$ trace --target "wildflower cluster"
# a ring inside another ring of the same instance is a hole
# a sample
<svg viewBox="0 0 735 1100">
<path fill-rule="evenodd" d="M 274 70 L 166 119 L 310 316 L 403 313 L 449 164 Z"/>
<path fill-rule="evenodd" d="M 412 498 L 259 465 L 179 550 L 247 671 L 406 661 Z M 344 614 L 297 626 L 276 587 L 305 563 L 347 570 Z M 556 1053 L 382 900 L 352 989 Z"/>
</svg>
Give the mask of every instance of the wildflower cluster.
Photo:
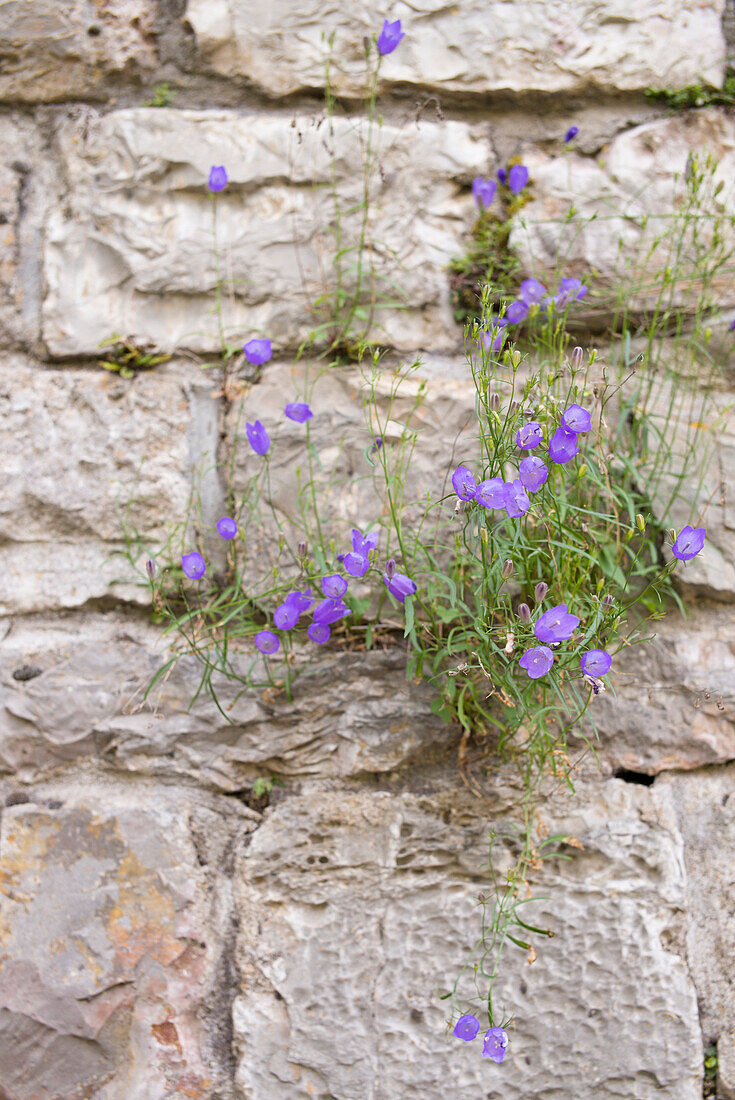
<svg viewBox="0 0 735 1100">
<path fill-rule="evenodd" d="M 507 1032 L 501 1027 L 492 1027 L 485 1031 L 482 1056 L 491 1059 L 497 1063 L 501 1063 L 504 1059 L 508 1042 Z M 460 1017 L 455 1026 L 453 1032 L 456 1037 L 468 1042 L 474 1040 L 480 1029 L 479 1022 L 476 1017 L 470 1014 L 465 1014 Z"/>
</svg>

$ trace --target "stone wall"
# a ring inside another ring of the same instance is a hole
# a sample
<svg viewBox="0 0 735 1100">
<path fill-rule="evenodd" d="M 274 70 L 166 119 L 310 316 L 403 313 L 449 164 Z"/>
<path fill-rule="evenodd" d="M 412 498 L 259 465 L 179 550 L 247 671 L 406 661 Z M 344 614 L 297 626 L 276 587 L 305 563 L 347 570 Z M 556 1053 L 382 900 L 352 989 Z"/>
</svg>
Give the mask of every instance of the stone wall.
<svg viewBox="0 0 735 1100">
<path fill-rule="evenodd" d="M 363 36 L 400 17 L 407 37 L 381 66 L 379 170 L 371 229 L 385 247 L 375 263 L 406 290 L 402 309 L 382 311 L 374 335 L 400 352 L 422 351 L 428 395 L 415 472 L 427 484 L 474 407 L 445 268 L 474 222 L 471 182 L 521 153 L 534 178 L 534 196 L 511 244 L 537 275 L 553 264 L 559 239 L 545 225 L 575 198 L 589 215 L 612 205 L 628 215 L 576 238 L 569 271 L 609 277 L 620 232 L 635 245 L 648 215 L 675 208 L 670 182 L 693 148 L 713 152 L 729 187 L 735 162 L 735 114 L 718 106 L 672 114 L 644 97 L 645 88 L 721 87 L 733 49 L 735 12 L 721 0 L 459 0 L 458 4 L 218 0 L 6 0 L 0 3 L 0 398 L 3 468 L 0 496 L 0 1096 L 13 1100 L 156 1100 L 193 1097 L 209 1100 L 436 1100 L 449 1094 L 531 1100 L 693 1100 L 703 1095 L 703 1049 L 718 1045 L 718 1097 L 735 1099 L 735 970 L 732 962 L 735 842 L 735 425 L 716 439 L 707 553 L 686 575 L 687 619 L 666 618 L 654 643 L 617 668 L 616 697 L 598 700 L 599 766 L 582 757 L 575 799 L 549 787 L 540 811 L 545 826 L 581 841 L 572 861 L 550 860 L 539 877 L 536 922 L 558 931 L 530 969 L 524 955 L 506 954 L 497 1000 L 515 1016 L 509 1059 L 498 1067 L 446 1035 L 437 989 L 452 981 L 476 935 L 476 895 L 487 881 L 487 824 L 513 818 L 513 773 L 476 774 L 483 796 L 470 793 L 457 774 L 457 732 L 433 718 L 428 689 L 407 681 L 400 651 L 322 655 L 302 678 L 292 707 L 279 697 L 225 695 L 231 722 L 202 699 L 189 709 L 197 672 L 184 661 L 146 702 L 142 692 L 166 651 L 142 588 L 122 557 L 121 508 L 151 546 L 185 516 L 197 468 L 230 453 L 238 423 L 219 370 L 201 368 L 217 349 L 209 166 L 225 163 L 231 181 L 217 204 L 224 265 L 237 290 L 224 298 L 224 324 L 237 343 L 265 329 L 276 351 L 256 385 L 239 372 L 248 411 L 281 402 L 298 345 L 314 324 L 311 303 L 330 289 L 330 172 L 345 209 L 357 200 L 364 130 L 359 80 Z M 346 366 L 323 380 L 320 456 L 349 473 L 362 451 L 358 370 Z M 172 356 L 165 364 L 126 380 L 99 368 L 99 343 L 115 333 Z M 324 121 L 324 35 L 336 31 L 332 84 L 343 110 L 330 139 Z M 735 358 L 724 321 L 713 335 L 724 407 L 735 391 Z M 205 523 L 222 515 L 224 488 L 213 468 L 198 486 Z M 369 500 L 358 491 L 333 505 L 345 522 L 369 521 Z M 255 778 L 280 777 L 267 805 L 252 796 Z M 723 310 L 735 310 L 735 281 L 716 287 Z M 571 123 L 581 130 L 572 151 L 557 155 Z M 176 93 L 167 107 L 149 105 L 163 83 Z"/>
</svg>

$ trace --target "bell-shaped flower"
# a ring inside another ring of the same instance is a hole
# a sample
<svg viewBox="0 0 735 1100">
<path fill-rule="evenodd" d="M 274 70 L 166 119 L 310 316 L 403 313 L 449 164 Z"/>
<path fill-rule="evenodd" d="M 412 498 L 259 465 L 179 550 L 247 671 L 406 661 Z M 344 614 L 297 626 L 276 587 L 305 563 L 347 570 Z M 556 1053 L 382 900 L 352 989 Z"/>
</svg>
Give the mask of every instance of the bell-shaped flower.
<svg viewBox="0 0 735 1100">
<path fill-rule="evenodd" d="M 516 438 L 516 445 L 521 449 L 532 449 L 539 445 L 543 440 L 543 432 L 540 423 L 535 421 L 531 421 L 520 428 L 517 433 Z"/>
<path fill-rule="evenodd" d="M 480 1027 L 479 1022 L 473 1014 L 463 1014 L 458 1020 L 453 1030 L 454 1036 L 466 1041 L 470 1041 L 474 1039 L 478 1033 Z"/>
<path fill-rule="evenodd" d="M 370 564 L 368 555 L 354 552 L 349 552 L 343 556 L 342 560 L 345 568 L 350 576 L 358 578 L 363 577 L 368 571 Z"/>
<path fill-rule="evenodd" d="M 325 644 L 329 639 L 331 633 L 329 625 L 315 622 L 308 627 L 307 634 L 312 641 L 318 644 Z"/>
<path fill-rule="evenodd" d="M 286 417 L 298 423 L 303 423 L 314 416 L 308 404 L 304 403 L 294 402 L 286 405 L 284 411 Z"/>
<path fill-rule="evenodd" d="M 378 52 L 382 55 L 387 55 L 394 51 L 402 39 L 406 35 L 401 30 L 401 19 L 397 20 L 391 23 L 386 19 L 377 40 L 377 44 Z"/>
<path fill-rule="evenodd" d="M 324 625 L 331 625 L 347 615 L 351 614 L 351 610 L 340 599 L 328 598 L 321 601 L 314 610 L 313 615 L 314 622 Z"/>
<path fill-rule="evenodd" d="M 492 180 L 487 180 L 482 177 L 477 177 L 473 180 L 472 189 L 472 193 L 478 206 L 483 209 L 491 205 L 495 195 L 496 189 L 496 183 Z"/>
<path fill-rule="evenodd" d="M 251 447 L 258 455 L 265 455 L 270 447 L 270 440 L 267 432 L 262 423 L 258 419 L 254 423 L 246 422 L 246 434 Z"/>
<path fill-rule="evenodd" d="M 452 484 L 456 494 L 460 500 L 468 501 L 474 499 L 477 491 L 477 484 L 471 472 L 467 467 L 460 465 L 455 471 L 452 477 Z"/>
<path fill-rule="evenodd" d="M 230 517 L 223 517 L 217 522 L 216 527 L 217 531 L 221 538 L 228 540 L 233 539 L 237 534 L 237 524 L 235 520 Z"/>
<path fill-rule="evenodd" d="M 565 135 L 564 142 L 568 144 L 570 142 L 579 134 L 579 129 L 576 125 L 569 128 Z"/>
<path fill-rule="evenodd" d="M 482 334 L 483 344 L 488 351 L 499 352 L 502 348 L 504 341 L 508 335 L 505 325 L 501 325 L 497 324 L 489 330 L 483 330 Z"/>
<path fill-rule="evenodd" d="M 519 665 L 526 670 L 531 679 L 537 679 L 544 675 L 549 671 L 553 664 L 553 655 L 551 650 L 546 646 L 539 646 L 530 648 L 524 652 L 519 661 Z"/>
<path fill-rule="evenodd" d="M 529 312 L 529 307 L 524 300 L 515 300 L 508 308 L 505 315 L 506 320 L 510 324 L 515 324 L 520 323 L 525 320 Z"/>
<path fill-rule="evenodd" d="M 611 668 L 612 660 L 611 656 L 603 650 L 594 649 L 586 652 L 582 655 L 581 662 L 581 668 L 583 673 L 588 676 L 595 678 L 603 676 L 607 674 Z"/>
<path fill-rule="evenodd" d="M 325 576 L 322 580 L 322 590 L 325 597 L 337 599 L 342 597 L 348 589 L 348 581 L 338 574 Z"/>
<path fill-rule="evenodd" d="M 563 278 L 559 284 L 556 299 L 556 303 L 561 309 L 573 301 L 583 299 L 586 295 L 588 291 L 587 287 L 580 279 L 572 278 Z"/>
<path fill-rule="evenodd" d="M 351 534 L 351 538 L 352 548 L 355 553 L 367 555 L 371 551 L 376 549 L 379 536 L 379 531 L 373 531 L 363 536 L 361 532 L 356 529 L 352 529 Z"/>
<path fill-rule="evenodd" d="M 559 427 L 554 433 L 549 443 L 549 456 L 556 464 L 562 464 L 569 461 L 579 453 L 576 433 L 567 431 L 564 427 Z"/>
<path fill-rule="evenodd" d="M 224 166 L 212 166 L 210 170 L 208 181 L 208 188 L 213 193 L 219 193 L 226 187 L 228 180 L 227 172 Z"/>
<path fill-rule="evenodd" d="M 534 634 L 541 643 L 555 643 L 567 640 L 571 637 L 580 622 L 579 618 L 568 612 L 567 605 L 563 603 L 550 609 L 540 616 L 534 627 Z"/>
<path fill-rule="evenodd" d="M 263 339 L 253 338 L 243 346 L 243 350 L 246 358 L 251 365 L 259 366 L 270 360 L 272 356 L 272 342 L 268 339 Z"/>
<path fill-rule="evenodd" d="M 501 184 L 506 184 L 507 180 L 507 172 L 505 168 L 498 169 L 496 174 L 498 179 Z"/>
<path fill-rule="evenodd" d="M 297 622 L 299 617 L 299 610 L 291 603 L 285 601 L 275 609 L 273 616 L 273 622 L 278 629 L 286 631 L 293 629 Z"/>
<path fill-rule="evenodd" d="M 672 547 L 672 554 L 680 560 L 685 561 L 692 560 L 702 549 L 704 544 L 706 533 L 706 528 L 699 528 L 695 529 L 688 525 L 681 530 Z"/>
<path fill-rule="evenodd" d="M 519 293 L 521 299 L 528 305 L 539 304 L 546 293 L 546 287 L 540 282 L 534 278 L 525 279 L 521 284 Z"/>
<path fill-rule="evenodd" d="M 489 509 L 496 508 L 504 508 L 506 505 L 505 488 L 505 484 L 501 478 L 491 478 L 483 481 L 478 485 L 475 497 L 476 501 L 484 507 Z"/>
<path fill-rule="evenodd" d="M 521 192 L 527 184 L 529 177 L 529 171 L 525 166 L 516 164 L 510 168 L 508 175 L 508 184 L 510 189 L 513 194 L 517 194 Z"/>
<path fill-rule="evenodd" d="M 280 647 L 280 640 L 276 634 L 268 630 L 264 630 L 256 634 L 254 639 L 254 643 L 257 649 L 263 654 L 268 655 L 275 653 Z"/>
<path fill-rule="evenodd" d="M 299 615 L 306 611 L 313 605 L 315 601 L 311 590 L 307 588 L 305 592 L 302 593 L 296 590 L 289 592 L 283 603 L 294 608 Z"/>
<path fill-rule="evenodd" d="M 546 465 L 540 458 L 533 456 L 528 456 L 521 461 L 519 465 L 519 477 L 525 489 L 529 492 L 537 492 L 547 480 L 548 476 L 548 469 Z"/>
<path fill-rule="evenodd" d="M 501 1063 L 505 1056 L 508 1043 L 508 1037 L 506 1032 L 503 1028 L 497 1027 L 492 1027 L 485 1034 L 482 1056 L 490 1058 L 497 1063 Z"/>
<path fill-rule="evenodd" d="M 206 570 L 206 564 L 202 555 L 196 551 L 182 556 L 182 569 L 186 576 L 192 579 L 198 579 L 202 577 Z"/>
<path fill-rule="evenodd" d="M 517 478 L 510 482 L 505 483 L 505 487 L 504 504 L 508 515 L 512 518 L 517 518 L 524 514 L 530 506 L 530 501 L 520 478 Z"/>
<path fill-rule="evenodd" d="M 561 426 L 569 433 L 587 433 L 591 428 L 591 415 L 587 410 L 576 404 L 574 404 L 567 408 L 561 418 Z"/>
<path fill-rule="evenodd" d="M 407 575 L 397 572 L 391 577 L 384 573 L 383 582 L 387 586 L 388 590 L 398 602 L 404 603 L 406 596 L 413 595 L 417 590 L 417 585 Z"/>
</svg>

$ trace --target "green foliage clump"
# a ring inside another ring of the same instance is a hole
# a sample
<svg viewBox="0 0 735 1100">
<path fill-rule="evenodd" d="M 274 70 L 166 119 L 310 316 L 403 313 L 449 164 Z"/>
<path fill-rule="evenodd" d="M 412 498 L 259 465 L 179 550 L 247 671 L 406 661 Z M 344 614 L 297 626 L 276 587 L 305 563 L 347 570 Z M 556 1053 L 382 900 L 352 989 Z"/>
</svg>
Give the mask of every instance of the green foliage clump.
<svg viewBox="0 0 735 1100">
<path fill-rule="evenodd" d="M 646 88 L 645 93 L 646 98 L 652 102 L 661 103 L 674 110 L 706 107 L 719 105 L 726 106 L 735 106 L 735 69 L 727 68 L 722 89 L 705 86 L 699 83 L 687 86 L 681 89 L 664 89 Z"/>
</svg>

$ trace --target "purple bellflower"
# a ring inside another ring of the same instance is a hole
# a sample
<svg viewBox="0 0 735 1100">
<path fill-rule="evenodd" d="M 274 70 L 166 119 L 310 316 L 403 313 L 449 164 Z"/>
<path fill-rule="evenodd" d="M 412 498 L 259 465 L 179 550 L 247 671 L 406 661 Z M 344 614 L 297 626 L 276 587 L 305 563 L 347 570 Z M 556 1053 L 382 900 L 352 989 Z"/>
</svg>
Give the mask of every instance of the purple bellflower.
<svg viewBox="0 0 735 1100">
<path fill-rule="evenodd" d="M 508 334 L 505 327 L 498 324 L 489 331 L 483 330 L 482 336 L 484 345 L 487 350 L 495 352 L 500 351 Z"/>
<path fill-rule="evenodd" d="M 254 643 L 257 649 L 265 655 L 270 655 L 278 651 L 280 647 L 280 640 L 276 634 L 268 630 L 264 630 L 256 634 L 254 639 Z"/>
<path fill-rule="evenodd" d="M 282 604 L 292 607 L 296 611 L 298 615 L 308 610 L 315 602 L 314 598 L 310 589 L 307 589 L 304 593 L 294 590 L 288 593 Z"/>
<path fill-rule="evenodd" d="M 576 126 L 572 126 L 567 131 L 564 139 L 565 143 L 569 143 L 577 136 L 579 132 L 579 128 Z"/>
<path fill-rule="evenodd" d="M 500 168 L 497 172 L 497 177 L 500 183 L 504 185 L 507 181 L 507 173 L 504 168 Z"/>
<path fill-rule="evenodd" d="M 478 206 L 483 209 L 491 205 L 495 195 L 496 189 L 496 183 L 492 180 L 488 180 L 478 176 L 473 180 L 472 189 L 472 193 Z"/>
<path fill-rule="evenodd" d="M 367 553 L 363 554 L 354 552 L 349 552 L 343 556 L 342 560 L 345 568 L 349 575 L 356 578 L 362 578 L 367 572 L 370 565 L 369 559 Z"/>
<path fill-rule="evenodd" d="M 223 517 L 217 522 L 216 527 L 217 531 L 221 538 L 228 540 L 235 538 L 237 534 L 237 524 L 235 520 L 230 517 Z"/>
<path fill-rule="evenodd" d="M 513 302 L 507 309 L 505 317 L 508 324 L 515 324 L 520 323 L 525 320 L 529 312 L 529 307 L 526 302 L 519 299 Z"/>
<path fill-rule="evenodd" d="M 458 1020 L 453 1030 L 454 1036 L 466 1041 L 471 1041 L 477 1036 L 479 1029 L 479 1022 L 472 1014 L 463 1014 Z"/>
<path fill-rule="evenodd" d="M 314 610 L 313 615 L 314 622 L 324 625 L 330 625 L 336 622 L 340 619 L 351 614 L 351 610 L 344 604 L 342 600 L 334 598 L 326 598 L 319 603 Z"/>
<path fill-rule="evenodd" d="M 569 433 L 585 433 L 591 430 L 591 418 L 590 413 L 579 405 L 573 404 L 564 413 L 561 418 L 561 426 Z"/>
<path fill-rule="evenodd" d="M 377 40 L 377 44 L 378 52 L 382 55 L 387 55 L 394 51 L 402 39 L 406 35 L 401 30 L 401 23 L 400 19 L 391 23 L 386 19 Z"/>
<path fill-rule="evenodd" d="M 352 548 L 355 553 L 367 555 L 371 551 L 376 549 L 379 537 L 379 531 L 370 532 L 363 536 L 361 532 L 357 529 L 351 529 L 351 538 Z"/>
<path fill-rule="evenodd" d="M 455 471 L 452 477 L 452 484 L 455 491 L 460 500 L 468 501 L 474 499 L 478 488 L 477 484 L 471 472 L 467 467 L 460 465 Z"/>
<path fill-rule="evenodd" d="M 530 501 L 523 484 L 520 478 L 516 478 L 511 482 L 505 483 L 505 491 L 504 495 L 505 507 L 508 515 L 512 518 L 517 518 L 524 514 L 530 506 Z"/>
<path fill-rule="evenodd" d="M 401 573 L 397 572 L 391 577 L 384 573 L 383 580 L 389 591 L 399 603 L 404 603 L 406 596 L 413 595 L 417 590 L 417 585 L 409 577 Z"/>
<path fill-rule="evenodd" d="M 547 480 L 548 476 L 548 468 L 542 460 L 534 456 L 530 456 L 523 459 L 519 465 L 519 476 L 522 483 L 527 492 L 537 492 Z"/>
<path fill-rule="evenodd" d="M 519 660 L 520 666 L 525 669 L 531 679 L 537 679 L 545 675 L 551 668 L 553 664 L 553 652 L 546 646 L 538 646 L 527 649 Z"/>
<path fill-rule="evenodd" d="M 521 449 L 532 449 L 539 445 L 543 440 L 543 432 L 540 423 L 535 421 L 531 421 L 520 428 L 517 433 L 516 438 L 516 445 Z"/>
<path fill-rule="evenodd" d="M 527 183 L 529 178 L 529 173 L 527 167 L 517 164 L 510 168 L 508 176 L 508 184 L 510 189 L 513 194 L 518 194 L 523 190 Z"/>
<path fill-rule="evenodd" d="M 688 561 L 695 557 L 702 549 L 704 545 L 706 533 L 706 528 L 699 528 L 695 529 L 687 524 L 679 533 L 672 547 L 672 552 L 675 557 L 682 561 Z"/>
<path fill-rule="evenodd" d="M 587 676 L 597 678 L 605 675 L 609 672 L 612 662 L 611 656 L 603 650 L 594 649 L 583 653 L 581 660 L 581 668 L 583 673 Z"/>
<path fill-rule="evenodd" d="M 505 484 L 501 478 L 494 478 L 485 480 L 478 485 L 475 498 L 478 503 L 488 509 L 505 507 Z"/>
<path fill-rule="evenodd" d="M 563 278 L 559 284 L 557 295 L 557 304 L 562 307 L 573 301 L 583 299 L 586 295 L 588 290 L 587 286 L 578 279 L 574 278 Z"/>
<path fill-rule="evenodd" d="M 503 1028 L 497 1027 L 493 1027 L 486 1032 L 484 1038 L 483 1053 L 483 1057 L 490 1058 L 497 1063 L 501 1063 L 505 1056 L 508 1043 L 508 1037 L 506 1032 Z"/>
<path fill-rule="evenodd" d="M 577 437 L 576 433 L 566 431 L 563 427 L 559 427 L 554 433 L 549 443 L 549 456 L 551 460 L 558 464 L 563 464 L 569 461 L 579 453 L 579 448 L 577 444 Z"/>
<path fill-rule="evenodd" d="M 731 331 L 735 331 L 735 317 L 730 323 L 728 326 L 728 330 Z"/>
<path fill-rule="evenodd" d="M 224 166 L 212 166 L 210 170 L 208 181 L 208 188 L 213 193 L 218 193 L 225 189 L 228 182 L 228 178 L 226 170 Z"/>
<path fill-rule="evenodd" d="M 270 440 L 266 430 L 261 421 L 257 420 L 253 423 L 246 422 L 246 434 L 251 447 L 258 455 L 265 455 L 270 447 Z"/>
<path fill-rule="evenodd" d="M 552 608 L 541 615 L 534 627 L 534 634 L 541 643 L 555 643 L 567 640 L 572 636 L 580 621 L 578 617 L 568 612 L 567 605 L 563 603 Z"/>
<path fill-rule="evenodd" d="M 195 551 L 182 556 L 182 569 L 186 576 L 192 579 L 198 579 L 202 577 L 206 570 L 206 564 L 204 559 L 201 554 Z"/>
<path fill-rule="evenodd" d="M 307 403 L 290 403 L 285 406 L 284 413 L 286 417 L 298 423 L 303 423 L 307 420 L 312 418 L 313 414 Z"/>
<path fill-rule="evenodd" d="M 520 288 L 520 297 L 527 305 L 538 304 L 546 293 L 546 287 L 540 282 L 532 277 L 522 282 Z"/>
<path fill-rule="evenodd" d="M 299 612 L 295 604 L 285 601 L 275 609 L 273 616 L 273 622 L 278 629 L 285 631 L 291 630 L 296 624 L 299 618 Z"/>
<path fill-rule="evenodd" d="M 243 350 L 246 358 L 251 365 L 259 366 L 270 360 L 272 356 L 272 342 L 268 339 L 252 339 L 244 345 Z"/>
<path fill-rule="evenodd" d="M 314 622 L 308 628 L 307 632 L 309 639 L 318 644 L 324 644 L 329 640 L 331 632 L 329 626 L 325 624 Z"/>
<path fill-rule="evenodd" d="M 325 576 L 322 580 L 322 590 L 325 597 L 336 599 L 341 598 L 347 590 L 348 586 L 348 581 L 338 574 Z"/>
</svg>

